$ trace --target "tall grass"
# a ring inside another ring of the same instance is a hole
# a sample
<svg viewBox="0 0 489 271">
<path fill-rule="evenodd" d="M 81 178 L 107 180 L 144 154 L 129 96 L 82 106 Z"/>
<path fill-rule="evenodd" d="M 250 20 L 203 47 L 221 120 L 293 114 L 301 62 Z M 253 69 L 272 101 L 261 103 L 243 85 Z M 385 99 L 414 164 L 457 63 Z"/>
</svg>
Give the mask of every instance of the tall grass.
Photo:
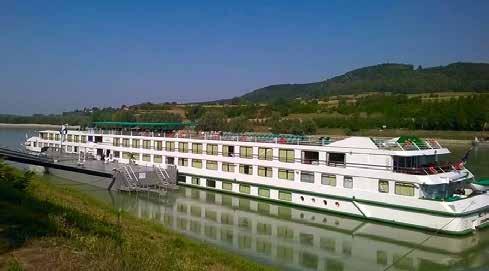
<svg viewBox="0 0 489 271">
<path fill-rule="evenodd" d="M 47 183 L 40 177 L 30 175 L 25 177 L 26 186 L 14 186 L 12 181 L 0 180 L 0 225 L 4 229 L 0 234 L 0 238 L 8 243 L 7 248 L 3 255 L 14 255 L 18 264 L 12 266 L 16 270 L 29 262 L 33 256 L 26 256 L 21 251 L 33 248 L 46 257 L 33 268 L 65 270 L 264 270 L 268 268 L 231 254 L 188 239 L 183 236 L 152 222 L 138 219 L 124 212 L 114 210 L 109 206 L 72 189 L 54 186 Z M 22 179 L 24 174 L 2 165 L 5 170 Z"/>
</svg>

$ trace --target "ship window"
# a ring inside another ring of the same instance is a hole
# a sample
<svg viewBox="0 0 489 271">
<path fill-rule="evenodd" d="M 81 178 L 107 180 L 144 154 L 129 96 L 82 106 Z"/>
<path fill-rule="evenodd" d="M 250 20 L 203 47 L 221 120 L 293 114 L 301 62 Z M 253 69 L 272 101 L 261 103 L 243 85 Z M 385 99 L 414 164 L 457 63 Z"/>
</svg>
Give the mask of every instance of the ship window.
<svg viewBox="0 0 489 271">
<path fill-rule="evenodd" d="M 168 164 L 173 165 L 174 163 L 174 157 L 166 157 L 166 164 Z"/>
<path fill-rule="evenodd" d="M 217 161 L 206 161 L 206 168 L 210 170 L 216 170 L 218 169 L 218 165 Z"/>
<path fill-rule="evenodd" d="M 231 163 L 227 163 L 223 162 L 222 165 L 222 171 L 229 172 L 234 172 L 235 170 L 235 165 Z"/>
<path fill-rule="evenodd" d="M 230 182 L 222 182 L 222 188 L 223 190 L 227 190 L 231 191 L 232 189 L 232 183 Z"/>
<path fill-rule="evenodd" d="M 258 159 L 263 160 L 272 160 L 273 158 L 273 149 L 271 148 L 258 148 Z"/>
<path fill-rule="evenodd" d="M 146 149 L 150 149 L 151 147 L 151 141 L 149 140 L 143 140 L 143 148 Z"/>
<path fill-rule="evenodd" d="M 79 135 L 74 135 L 74 141 L 75 143 L 79 143 Z"/>
<path fill-rule="evenodd" d="M 123 152 L 122 157 L 124 159 L 130 159 L 131 155 L 131 153 L 125 152 Z"/>
<path fill-rule="evenodd" d="M 194 185 L 200 185 L 200 179 L 197 177 L 192 177 L 191 179 L 191 183 Z"/>
<path fill-rule="evenodd" d="M 151 155 L 149 154 L 143 154 L 142 156 L 142 160 L 148 162 L 152 161 L 151 160 Z"/>
<path fill-rule="evenodd" d="M 269 198 L 270 196 L 270 190 L 265 188 L 259 188 L 258 190 L 258 194 L 259 196 Z"/>
<path fill-rule="evenodd" d="M 272 168 L 270 167 L 265 167 L 259 166 L 258 169 L 258 176 L 267 177 L 272 177 Z"/>
<path fill-rule="evenodd" d="M 241 146 L 240 149 L 240 158 L 245 158 L 249 159 L 253 158 L 252 147 L 247 147 Z"/>
<path fill-rule="evenodd" d="M 321 178 L 321 182 L 323 185 L 336 186 L 336 175 L 334 175 L 322 174 Z"/>
<path fill-rule="evenodd" d="M 69 142 L 73 142 L 73 135 L 69 134 L 67 136 L 67 141 Z M 50 136 L 50 140 L 52 140 L 52 139 L 51 135 L 53 134 L 49 134 Z"/>
<path fill-rule="evenodd" d="M 87 136 L 83 135 L 81 137 L 81 141 L 82 143 L 86 143 L 87 141 Z"/>
<path fill-rule="evenodd" d="M 343 187 L 346 188 L 352 189 L 353 187 L 353 178 L 348 176 L 345 176 L 344 179 L 343 183 Z"/>
<path fill-rule="evenodd" d="M 206 186 L 208 187 L 215 188 L 216 186 L 216 181 L 211 179 L 207 179 L 206 182 Z"/>
<path fill-rule="evenodd" d="M 154 155 L 153 159 L 154 163 L 162 163 L 162 156 L 160 155 Z"/>
<path fill-rule="evenodd" d="M 240 193 L 250 194 L 250 185 L 240 184 L 239 189 Z"/>
<path fill-rule="evenodd" d="M 414 196 L 414 185 L 412 184 L 406 183 L 402 183 L 396 182 L 395 185 L 395 194 L 399 195 L 410 196 Z"/>
<path fill-rule="evenodd" d="M 178 151 L 183 153 L 187 153 L 188 151 L 188 143 L 184 142 L 179 142 L 178 145 Z"/>
<path fill-rule="evenodd" d="M 314 183 L 314 174 L 315 173 L 311 172 L 302 171 L 301 174 L 301 182 Z"/>
<path fill-rule="evenodd" d="M 278 178 L 281 179 L 293 181 L 294 179 L 294 170 L 283 169 L 279 169 L 278 172 Z"/>
<path fill-rule="evenodd" d="M 120 152 L 118 151 L 114 151 L 114 158 L 120 158 Z"/>
<path fill-rule="evenodd" d="M 139 148 L 140 146 L 139 139 L 132 139 L 132 148 Z"/>
<path fill-rule="evenodd" d="M 279 149 L 279 161 L 283 162 L 292 163 L 294 162 L 295 158 L 294 150 L 288 149 Z"/>
<path fill-rule="evenodd" d="M 88 136 L 88 140 L 89 142 L 93 142 L 93 136 Z"/>
<path fill-rule="evenodd" d="M 385 180 L 379 180 L 379 184 L 378 182 L 379 188 L 378 186 L 379 192 L 384 193 L 388 193 L 389 191 L 389 181 Z"/>
<path fill-rule="evenodd" d="M 163 147 L 162 141 L 155 141 L 154 144 L 155 144 L 155 148 L 157 151 L 161 151 L 162 149 L 162 145 Z"/>
<path fill-rule="evenodd" d="M 101 143 L 103 141 L 103 137 L 101 136 L 95 136 L 94 138 L 94 142 L 97 143 Z"/>
<path fill-rule="evenodd" d="M 67 152 L 72 152 L 72 146 L 67 146 L 66 148 Z M 46 142 L 45 144 L 47 144 Z"/>
<path fill-rule="evenodd" d="M 123 147 L 129 147 L 129 138 L 123 138 L 122 143 Z"/>
<path fill-rule="evenodd" d="M 55 140 L 58 141 L 60 140 L 60 134 L 55 134 Z"/>
<path fill-rule="evenodd" d="M 202 160 L 198 159 L 192 159 L 192 167 L 197 168 L 202 168 Z"/>
<path fill-rule="evenodd" d="M 214 144 L 207 144 L 206 147 L 206 151 L 207 155 L 217 155 L 218 153 L 218 145 Z"/>
<path fill-rule="evenodd" d="M 192 143 L 192 153 L 197 154 L 202 154 L 202 151 L 203 147 L 201 143 Z"/>
<path fill-rule="evenodd" d="M 315 151 L 303 151 L 302 154 L 302 163 L 305 164 L 312 164 L 317 165 L 319 161 L 319 152 Z"/>
<path fill-rule="evenodd" d="M 165 144 L 165 150 L 169 152 L 171 152 L 175 151 L 175 142 L 171 141 L 166 141 Z"/>
<path fill-rule="evenodd" d="M 279 191 L 279 199 L 281 200 L 288 201 L 292 201 L 292 193 L 283 191 Z"/>
<path fill-rule="evenodd" d="M 345 154 L 343 153 L 328 153 L 328 165 L 331 166 L 344 166 L 345 164 Z"/>
<path fill-rule="evenodd" d="M 181 166 L 188 166 L 188 159 L 186 158 L 178 158 L 178 165 Z"/>
<path fill-rule="evenodd" d="M 234 155 L 234 146 L 231 146 L 223 145 L 223 149 L 222 154 L 224 157 L 233 157 Z"/>
<path fill-rule="evenodd" d="M 250 165 L 240 165 L 239 170 L 241 174 L 243 174 L 252 175 L 253 173 L 253 167 Z"/>
<path fill-rule="evenodd" d="M 113 141 L 113 146 L 119 147 L 120 145 L 120 138 L 114 138 Z"/>
<path fill-rule="evenodd" d="M 53 133 L 49 133 L 49 140 L 53 140 L 54 138 L 54 134 Z M 70 136 L 71 136 L 71 135 L 70 134 Z"/>
</svg>

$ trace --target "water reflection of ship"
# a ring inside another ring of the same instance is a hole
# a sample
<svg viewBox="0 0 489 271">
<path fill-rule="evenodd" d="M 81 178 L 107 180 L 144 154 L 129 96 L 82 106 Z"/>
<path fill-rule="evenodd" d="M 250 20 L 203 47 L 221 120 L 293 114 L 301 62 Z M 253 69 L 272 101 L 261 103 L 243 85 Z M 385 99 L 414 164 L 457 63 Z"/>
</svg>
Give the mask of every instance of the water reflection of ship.
<svg viewBox="0 0 489 271">
<path fill-rule="evenodd" d="M 424 242 L 432 234 L 414 230 L 373 223 L 341 216 L 322 213 L 234 196 L 189 188 L 181 188 L 178 195 L 169 194 L 167 198 L 154 198 L 139 194 L 139 197 L 124 197 L 122 208 L 130 211 L 140 217 L 152 219 L 188 236 L 254 258 L 259 261 L 279 266 L 285 269 L 334 270 L 381 270 L 394 263 L 390 270 L 442 270 L 460 265 L 466 267 L 468 263 L 479 267 L 481 260 L 469 252 L 489 241 L 487 235 L 484 240 L 482 234 L 465 236 L 460 238 L 442 235 L 433 237 Z M 403 256 L 412 249 L 408 256 Z"/>
</svg>

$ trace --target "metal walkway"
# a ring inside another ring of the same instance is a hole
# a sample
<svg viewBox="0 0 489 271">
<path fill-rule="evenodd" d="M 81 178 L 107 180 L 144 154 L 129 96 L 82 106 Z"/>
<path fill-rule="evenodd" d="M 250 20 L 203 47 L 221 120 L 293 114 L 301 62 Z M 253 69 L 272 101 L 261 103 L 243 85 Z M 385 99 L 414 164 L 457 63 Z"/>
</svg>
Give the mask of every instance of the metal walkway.
<svg viewBox="0 0 489 271">
<path fill-rule="evenodd" d="M 131 191 L 156 191 L 176 188 L 177 184 L 177 170 L 175 166 L 168 165 L 166 169 L 159 167 L 147 167 L 136 165 L 111 163 L 107 164 L 102 161 L 94 160 L 87 160 L 81 163 L 67 157 L 63 157 L 63 154 L 52 154 L 56 160 L 51 157 L 32 154 L 26 152 L 13 150 L 8 148 L 0 147 L 0 158 L 11 161 L 27 164 L 35 165 L 55 169 L 74 172 L 94 176 L 113 179 L 107 188 L 108 190 Z"/>
<path fill-rule="evenodd" d="M 81 173 L 94 176 L 111 178 L 115 175 L 110 172 L 91 169 L 57 163 L 53 159 L 37 155 L 30 154 L 26 152 L 17 151 L 2 147 L 0 147 L 0 156 L 6 160 L 22 163 L 35 165 L 42 166 L 49 168 L 57 169 Z"/>
</svg>

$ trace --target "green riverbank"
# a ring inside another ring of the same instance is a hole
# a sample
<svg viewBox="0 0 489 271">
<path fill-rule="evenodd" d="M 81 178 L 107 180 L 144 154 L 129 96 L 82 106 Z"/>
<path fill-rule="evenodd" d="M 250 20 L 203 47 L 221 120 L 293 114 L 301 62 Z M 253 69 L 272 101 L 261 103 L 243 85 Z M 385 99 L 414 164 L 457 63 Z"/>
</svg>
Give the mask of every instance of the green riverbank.
<svg viewBox="0 0 489 271">
<path fill-rule="evenodd" d="M 107 205 L 71 188 L 60 187 L 47 182 L 41 177 L 18 171 L 0 161 L 0 269 L 17 270 L 224 270 L 268 270 L 269 268 L 202 243 L 191 240 L 160 225 L 150 221 L 138 219 L 127 213 L 115 211 Z"/>
</svg>

